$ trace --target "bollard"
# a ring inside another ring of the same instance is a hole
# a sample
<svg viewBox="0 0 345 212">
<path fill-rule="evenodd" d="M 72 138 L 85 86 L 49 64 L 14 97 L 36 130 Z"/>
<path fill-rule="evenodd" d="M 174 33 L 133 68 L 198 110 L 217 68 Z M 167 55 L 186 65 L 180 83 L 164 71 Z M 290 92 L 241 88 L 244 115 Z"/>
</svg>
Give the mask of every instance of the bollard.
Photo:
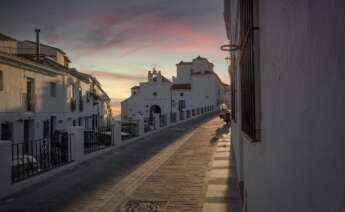
<svg viewBox="0 0 345 212">
<path fill-rule="evenodd" d="M 145 131 L 144 133 L 144 120 L 141 116 L 141 118 L 139 118 L 138 123 L 138 132 L 139 136 L 140 136 L 144 135 Z"/>
<path fill-rule="evenodd" d="M 121 141 L 122 140 L 121 135 L 121 122 L 116 122 L 111 126 L 112 134 L 112 144 L 115 145 L 119 144 Z"/>
<path fill-rule="evenodd" d="M 71 127 L 67 129 L 68 133 L 70 136 L 71 140 L 70 145 L 71 143 L 70 149 L 71 147 L 72 156 L 72 160 L 77 162 L 79 161 L 83 161 L 84 159 L 84 136 L 85 128 L 81 127 Z"/>
</svg>

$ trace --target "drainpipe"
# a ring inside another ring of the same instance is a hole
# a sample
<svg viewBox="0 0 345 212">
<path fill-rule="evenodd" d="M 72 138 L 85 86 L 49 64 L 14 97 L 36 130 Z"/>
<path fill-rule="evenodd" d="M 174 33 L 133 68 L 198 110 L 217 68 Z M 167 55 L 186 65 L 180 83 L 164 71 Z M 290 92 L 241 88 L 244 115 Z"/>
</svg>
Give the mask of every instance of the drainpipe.
<svg viewBox="0 0 345 212">
<path fill-rule="evenodd" d="M 36 60 L 39 61 L 40 61 L 40 44 L 39 37 L 40 29 L 35 29 L 36 35 Z"/>
</svg>

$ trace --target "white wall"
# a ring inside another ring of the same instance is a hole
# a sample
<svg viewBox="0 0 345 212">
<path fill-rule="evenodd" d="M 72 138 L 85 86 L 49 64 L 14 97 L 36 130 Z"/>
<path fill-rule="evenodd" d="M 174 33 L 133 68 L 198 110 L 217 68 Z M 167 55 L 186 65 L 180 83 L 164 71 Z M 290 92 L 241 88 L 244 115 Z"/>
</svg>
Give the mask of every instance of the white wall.
<svg viewBox="0 0 345 212">
<path fill-rule="evenodd" d="M 226 101 L 224 87 L 217 77 L 215 73 L 213 73 L 213 64 L 209 63 L 205 58 L 198 57 L 193 60 L 193 62 L 184 62 L 177 64 L 177 77 L 173 84 L 190 84 L 191 89 L 187 88 L 180 88 L 176 89 L 172 87 L 173 83 L 163 83 L 159 81 L 155 82 L 152 82 L 151 71 L 148 75 L 148 82 L 140 83 L 140 88 L 135 88 L 135 95 L 132 91 L 132 95 L 121 104 L 122 113 L 122 121 L 131 118 L 135 120 L 139 118 L 136 116 L 140 113 L 144 115 L 144 117 L 149 117 L 150 107 L 155 104 L 160 106 L 162 110 L 162 114 L 170 114 L 170 112 L 178 112 L 178 106 L 179 100 L 185 100 L 186 107 L 183 111 L 187 112 L 189 109 L 192 114 L 192 109 L 203 108 L 210 106 L 213 106 L 214 110 L 218 110 L 218 104 L 221 100 Z M 171 100 L 175 101 L 175 106 L 171 108 Z M 158 93 L 156 97 L 152 95 L 154 92 Z M 184 95 L 180 97 L 180 93 L 184 93 Z M 204 72 L 208 70 L 208 74 Z"/>
<path fill-rule="evenodd" d="M 100 97 L 97 101 L 98 105 L 93 105 L 93 101 L 91 96 L 89 104 L 86 100 L 86 92 L 90 92 L 90 83 L 82 81 L 74 76 L 64 72 L 59 72 L 49 71 L 49 68 L 8 55 L 0 55 L 0 70 L 3 74 L 4 88 L 0 93 L 0 123 L 9 122 L 13 124 L 13 142 L 23 142 L 24 120 L 32 120 L 33 124 L 30 139 L 41 139 L 43 136 L 43 122 L 50 120 L 51 116 L 56 116 L 56 129 L 65 129 L 73 125 L 73 121 L 78 126 L 78 119 L 82 117 L 82 125 L 85 126 L 85 118 L 89 117 L 88 124 L 91 128 L 91 119 L 92 115 L 97 115 L 99 119 L 98 123 L 105 126 L 109 113 L 103 91 L 97 88 L 97 93 Z M 25 104 L 26 82 L 28 78 L 34 79 L 35 111 L 27 111 Z M 73 93 L 76 99 L 76 110 L 72 112 L 70 105 L 70 97 L 67 91 L 71 84 L 75 84 Z M 82 96 L 84 103 L 84 111 L 79 111 L 79 98 L 78 91 L 79 85 L 82 89 Z M 56 82 L 56 97 L 51 96 L 50 91 L 50 82 Z M 0 136 L 1 134 L 1 124 L 0 126 Z M 35 64 L 35 68 L 31 65 Z"/>
<path fill-rule="evenodd" d="M 236 154 L 236 161 L 241 160 L 241 143 L 243 144 L 243 161 L 244 179 L 247 196 L 248 211 L 264 212 L 335 211 L 343 211 L 345 207 L 345 172 L 344 165 L 345 145 L 344 141 L 345 133 L 345 115 L 344 111 L 345 101 L 345 71 L 345 64 L 343 58 L 345 54 L 345 29 L 343 19 L 345 5 L 344 1 L 293 1 L 283 0 L 279 1 L 262 0 L 259 6 L 259 21 L 260 65 L 261 113 L 262 141 L 258 143 L 252 143 L 244 136 L 240 136 L 239 123 L 232 125 L 232 136 Z"/>
<path fill-rule="evenodd" d="M 169 114 L 170 112 L 171 93 L 170 91 L 171 83 L 163 83 L 158 82 L 154 83 L 140 83 L 140 89 L 133 95 L 125 101 L 121 103 L 121 110 L 122 120 L 126 120 L 126 117 L 137 121 L 141 113 L 143 117 L 148 118 L 150 114 L 150 109 L 152 105 L 156 105 L 160 106 L 162 114 Z M 157 93 L 157 97 L 153 95 L 154 92 Z"/>
</svg>

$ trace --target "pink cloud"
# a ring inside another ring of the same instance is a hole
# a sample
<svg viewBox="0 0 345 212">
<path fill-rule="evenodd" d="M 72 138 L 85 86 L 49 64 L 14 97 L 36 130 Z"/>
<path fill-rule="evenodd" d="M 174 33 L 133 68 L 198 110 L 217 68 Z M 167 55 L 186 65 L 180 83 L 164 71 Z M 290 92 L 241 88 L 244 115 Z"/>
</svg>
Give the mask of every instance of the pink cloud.
<svg viewBox="0 0 345 212">
<path fill-rule="evenodd" d="M 137 80 L 135 81 L 145 80 L 146 78 L 146 76 L 142 75 L 132 75 L 120 73 L 116 73 L 105 71 L 90 71 L 86 73 L 88 73 L 95 77 L 99 79 L 114 80 Z"/>
<path fill-rule="evenodd" d="M 222 41 L 225 42 L 225 38 L 223 32 L 217 32 L 217 27 L 213 27 L 212 23 L 205 23 L 205 29 L 196 29 L 189 25 L 179 22 L 172 21 L 168 22 L 163 20 L 154 14 L 147 14 L 135 19 L 121 19 L 120 17 L 112 16 L 103 16 L 97 17 L 94 21 L 95 25 L 99 27 L 104 35 L 105 42 L 97 46 L 98 51 L 105 49 L 114 49 L 120 52 L 121 55 L 128 55 L 128 53 L 135 52 L 143 48 L 151 47 L 154 48 L 169 48 L 166 50 L 171 50 L 185 52 L 191 52 L 199 51 L 200 53 L 207 52 L 218 52 L 219 46 L 223 44 Z M 114 33 L 114 31 L 122 32 L 120 33 Z"/>
</svg>

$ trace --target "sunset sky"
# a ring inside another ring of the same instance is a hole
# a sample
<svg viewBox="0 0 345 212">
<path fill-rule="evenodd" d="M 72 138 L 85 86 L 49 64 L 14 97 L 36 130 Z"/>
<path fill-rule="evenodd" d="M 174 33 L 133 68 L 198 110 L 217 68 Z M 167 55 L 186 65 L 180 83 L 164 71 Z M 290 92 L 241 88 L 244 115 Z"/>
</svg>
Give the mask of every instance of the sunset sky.
<svg viewBox="0 0 345 212">
<path fill-rule="evenodd" d="M 223 0 L 97 0 L 92 1 L 80 0 L 61 0 L 57 1 L 41 0 L 24 1 L 20 0 L 1 0 L 0 13 L 0 32 L 20 40 L 35 40 L 34 28 L 41 28 L 41 42 L 63 49 L 72 61 L 71 67 L 75 67 L 80 71 L 90 73 L 97 77 L 102 84 L 104 89 L 112 99 L 114 114 L 119 113 L 119 102 L 129 96 L 131 87 L 146 79 L 147 71 L 153 67 L 161 70 L 166 77 L 170 78 L 176 73 L 176 63 L 182 60 L 189 61 L 199 55 L 208 58 L 215 66 L 215 70 L 223 81 L 228 83 L 229 79 L 225 61 L 226 53 L 220 51 L 219 46 L 226 43 L 226 37 L 223 16 Z"/>
</svg>

